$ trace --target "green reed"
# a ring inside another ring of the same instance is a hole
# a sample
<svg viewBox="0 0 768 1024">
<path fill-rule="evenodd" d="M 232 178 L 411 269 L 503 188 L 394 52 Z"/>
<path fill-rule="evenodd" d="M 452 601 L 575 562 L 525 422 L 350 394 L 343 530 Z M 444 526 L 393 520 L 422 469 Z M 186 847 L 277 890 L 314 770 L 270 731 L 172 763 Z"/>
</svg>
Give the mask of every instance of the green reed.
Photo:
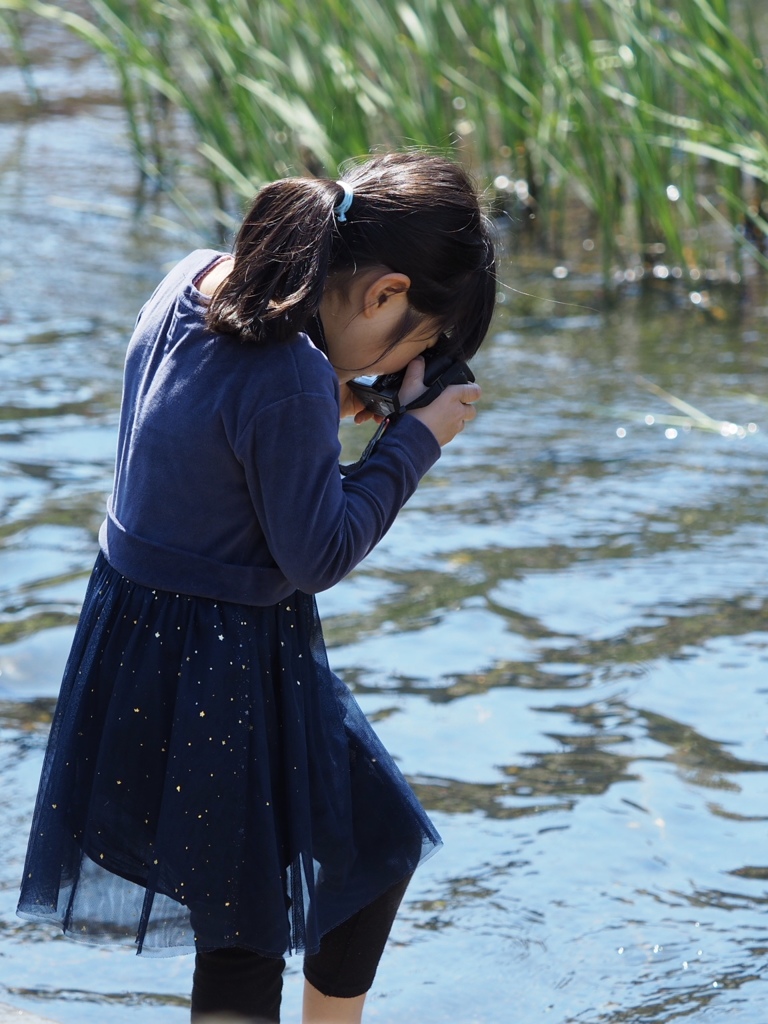
<svg viewBox="0 0 768 1024">
<path fill-rule="evenodd" d="M 336 174 L 344 159 L 384 147 L 425 146 L 457 154 L 486 185 L 497 214 L 505 214 L 521 245 L 529 228 L 530 243 L 562 260 L 583 258 L 582 239 L 593 237 L 606 281 L 619 268 L 651 263 L 674 264 L 695 280 L 727 250 L 730 268 L 738 266 L 736 254 L 745 248 L 764 264 L 762 234 L 768 231 L 764 194 L 768 177 L 768 117 L 766 71 L 748 0 L 679 0 L 673 8 L 644 0 L 313 0 L 85 0 L 86 18 L 44 0 L 0 0 L 0 13 L 26 12 L 62 22 L 100 51 L 118 75 L 134 147 L 143 175 L 172 184 L 178 163 L 194 152 L 196 173 L 211 182 L 219 218 L 226 224 L 237 219 L 236 207 L 263 181 L 290 173 Z"/>
<path fill-rule="evenodd" d="M 32 72 L 31 64 L 19 23 L 17 11 L 0 9 L 0 36 L 5 35 L 9 43 L 16 65 L 20 70 L 23 77 L 28 99 L 33 106 L 39 105 L 40 97 Z"/>
</svg>

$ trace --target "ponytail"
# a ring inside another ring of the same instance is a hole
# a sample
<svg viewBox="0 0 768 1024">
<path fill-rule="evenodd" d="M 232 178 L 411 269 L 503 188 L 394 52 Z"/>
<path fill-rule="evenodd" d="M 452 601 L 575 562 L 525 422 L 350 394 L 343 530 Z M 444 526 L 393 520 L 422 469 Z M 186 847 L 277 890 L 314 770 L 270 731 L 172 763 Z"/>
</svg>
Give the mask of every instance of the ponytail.
<svg viewBox="0 0 768 1024">
<path fill-rule="evenodd" d="M 339 185 L 327 179 L 288 178 L 266 185 L 257 194 L 236 237 L 232 270 L 210 301 L 207 313 L 207 325 L 213 332 L 233 334 L 257 343 L 286 341 L 295 335 L 318 309 L 327 280 L 335 230 L 334 209 L 342 192 Z"/>
<path fill-rule="evenodd" d="M 424 152 L 386 154 L 347 168 L 342 183 L 330 179 L 288 178 L 267 185 L 258 192 L 235 241 L 233 269 L 211 299 L 206 322 L 213 332 L 236 334 L 255 343 L 285 342 L 304 329 L 318 310 L 326 287 L 344 287 L 354 274 L 374 266 L 406 274 L 411 281 L 408 291 L 409 308 L 389 341 L 392 348 L 424 321 L 440 334 L 440 351 L 467 359 L 475 354 L 487 332 L 494 309 L 496 294 L 495 257 L 490 225 L 481 210 L 473 184 L 461 167 L 450 160 Z"/>
</svg>

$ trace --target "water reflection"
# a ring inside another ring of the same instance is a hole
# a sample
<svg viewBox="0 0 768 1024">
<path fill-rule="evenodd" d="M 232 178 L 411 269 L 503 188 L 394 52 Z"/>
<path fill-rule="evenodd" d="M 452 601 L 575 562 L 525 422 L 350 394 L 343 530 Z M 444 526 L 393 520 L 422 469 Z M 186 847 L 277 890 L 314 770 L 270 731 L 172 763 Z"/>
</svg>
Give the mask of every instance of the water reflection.
<svg viewBox="0 0 768 1024">
<path fill-rule="evenodd" d="M 768 772 L 768 764 L 738 758 L 721 743 L 702 735 L 688 725 L 643 709 L 632 708 L 618 698 L 601 704 L 571 705 L 555 704 L 537 709 L 540 713 L 565 717 L 581 729 L 577 734 L 547 730 L 543 722 L 541 735 L 553 741 L 559 749 L 539 753 L 523 750 L 524 762 L 494 767 L 506 780 L 492 784 L 471 783 L 457 779 L 417 777 L 412 780 L 424 802 L 431 807 L 451 813 L 479 812 L 498 818 L 574 808 L 575 802 L 559 800 L 555 803 L 527 802 L 545 797 L 559 798 L 603 794 L 618 783 L 642 780 L 642 765 L 633 765 L 637 757 L 614 749 L 624 744 L 630 748 L 639 737 L 653 741 L 660 748 L 652 759 L 673 763 L 686 783 L 705 788 L 740 792 L 740 786 L 734 777 L 747 772 Z M 737 815 L 717 805 L 707 804 L 709 811 L 732 821 L 767 821 L 766 815 Z M 768 870 L 753 868 L 733 872 L 749 878 L 768 877 Z M 645 807 L 625 801 L 645 813 L 650 813 Z M 646 753 L 638 759 L 647 763 L 650 759 Z"/>
</svg>

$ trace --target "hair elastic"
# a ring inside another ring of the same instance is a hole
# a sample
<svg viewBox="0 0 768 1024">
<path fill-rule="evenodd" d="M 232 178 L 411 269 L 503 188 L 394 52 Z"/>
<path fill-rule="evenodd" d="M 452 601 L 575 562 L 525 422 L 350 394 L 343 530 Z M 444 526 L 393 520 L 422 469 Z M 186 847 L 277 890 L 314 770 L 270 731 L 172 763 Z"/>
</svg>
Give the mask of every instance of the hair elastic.
<svg viewBox="0 0 768 1024">
<path fill-rule="evenodd" d="M 344 223 L 347 219 L 346 215 L 352 205 L 354 194 L 352 187 L 346 182 L 342 180 L 339 180 L 335 183 L 340 186 L 344 192 L 344 197 L 334 209 L 334 213 L 339 223 Z"/>
</svg>

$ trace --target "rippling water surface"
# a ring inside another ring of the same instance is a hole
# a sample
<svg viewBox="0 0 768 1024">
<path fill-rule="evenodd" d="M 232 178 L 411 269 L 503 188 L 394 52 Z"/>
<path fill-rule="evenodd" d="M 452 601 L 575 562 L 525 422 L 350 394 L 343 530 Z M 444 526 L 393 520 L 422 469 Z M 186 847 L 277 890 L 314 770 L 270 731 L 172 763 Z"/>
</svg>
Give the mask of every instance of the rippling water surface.
<svg viewBox="0 0 768 1024">
<path fill-rule="evenodd" d="M 609 311 L 583 286 L 523 275 L 513 264 L 504 271 L 511 290 L 474 369 L 485 389 L 481 416 L 450 446 L 382 544 L 347 581 L 320 599 L 332 659 L 406 772 L 446 839 L 446 849 L 417 873 L 368 1005 L 372 1023 L 609 1024 L 682 1020 L 766 1024 L 768 996 L 762 975 L 768 950 L 766 549 L 768 545 L 766 310 L 756 278 L 747 303 L 715 293 L 709 312 L 663 283 Z M 63 44 L 40 70 L 50 103 L 42 113 L 0 121 L 0 922 L 0 1000 L 67 1022 L 185 1021 L 190 958 L 151 961 L 74 944 L 13 915 L 28 823 L 55 693 L 92 560 L 112 467 L 123 352 L 136 311 L 166 267 L 200 240 L 166 231 L 150 211 L 134 216 L 134 177 L 118 111 L 97 94 L 105 77 L 99 67 Z M 300 975 L 294 963 L 287 976 L 286 1019 L 298 1021 Z M 707 413 L 694 427 L 648 381 Z M 0 69 L 0 97 L 21 96 L 22 82 Z M 350 454 L 363 446 L 359 429 L 343 428 Z"/>
</svg>

